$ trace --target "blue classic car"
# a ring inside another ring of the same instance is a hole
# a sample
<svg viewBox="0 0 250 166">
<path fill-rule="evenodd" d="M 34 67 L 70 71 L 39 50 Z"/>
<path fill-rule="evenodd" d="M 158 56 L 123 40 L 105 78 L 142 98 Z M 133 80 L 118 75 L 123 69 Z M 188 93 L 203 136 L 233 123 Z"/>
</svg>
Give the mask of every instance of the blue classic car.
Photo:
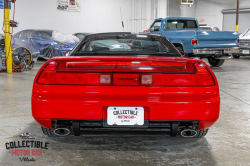
<svg viewBox="0 0 250 166">
<path fill-rule="evenodd" d="M 23 46 L 21 47 L 26 47 L 31 50 L 31 54 L 32 53 L 34 58 L 35 58 L 33 52 L 39 52 L 38 58 L 39 57 L 41 57 L 45 59 L 49 59 L 55 56 L 65 56 L 66 51 L 72 50 L 77 43 L 77 41 L 65 42 L 59 41 L 52 37 L 52 35 L 54 31 L 52 30 L 25 30 L 17 33 L 13 36 L 15 44 L 11 47 L 18 47 Z"/>
<path fill-rule="evenodd" d="M 198 22 L 195 18 L 183 17 L 168 17 L 164 18 L 159 18 L 155 20 L 148 31 L 148 33 L 160 34 L 164 36 L 172 42 L 176 47 L 178 49 L 185 52 L 187 56 L 192 57 L 208 58 L 210 65 L 218 67 L 224 63 L 224 59 L 222 59 L 222 56 L 228 56 L 234 53 L 239 52 L 239 41 L 238 32 L 222 32 L 206 31 L 202 31 L 199 26 Z"/>
</svg>

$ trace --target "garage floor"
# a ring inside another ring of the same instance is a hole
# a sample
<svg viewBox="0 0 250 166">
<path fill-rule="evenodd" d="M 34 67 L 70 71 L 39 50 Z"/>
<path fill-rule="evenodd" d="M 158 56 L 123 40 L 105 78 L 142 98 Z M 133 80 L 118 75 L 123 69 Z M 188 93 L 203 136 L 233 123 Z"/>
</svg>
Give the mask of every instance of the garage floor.
<svg viewBox="0 0 250 166">
<path fill-rule="evenodd" d="M 54 138 L 49 138 L 42 134 L 41 128 L 34 120 L 31 115 L 31 108 L 30 104 L 33 79 L 37 71 L 44 61 L 39 61 L 33 70 L 28 72 L 9 74 L 0 74 L 0 157 L 0 165 L 18 165 L 22 164 L 39 165 L 88 165 L 92 166 L 105 165 L 111 166 L 112 165 L 178 165 L 182 164 L 187 165 L 249 165 L 250 161 L 250 58 L 249 58 L 231 59 L 227 60 L 221 68 L 213 68 L 219 81 L 221 97 L 221 109 L 220 118 L 216 124 L 209 130 L 208 134 L 205 138 L 199 139 L 172 138 L 162 132 L 152 133 L 139 132 L 135 133 L 113 132 L 89 132 L 80 137 Z M 44 151 L 41 156 L 34 156 L 35 161 L 21 162 L 18 156 L 12 156 L 10 150 L 6 150 L 5 146 L 5 142 L 17 141 L 20 140 L 19 135 L 28 132 L 36 135 L 36 141 L 42 141 L 49 142 L 49 149 Z"/>
</svg>

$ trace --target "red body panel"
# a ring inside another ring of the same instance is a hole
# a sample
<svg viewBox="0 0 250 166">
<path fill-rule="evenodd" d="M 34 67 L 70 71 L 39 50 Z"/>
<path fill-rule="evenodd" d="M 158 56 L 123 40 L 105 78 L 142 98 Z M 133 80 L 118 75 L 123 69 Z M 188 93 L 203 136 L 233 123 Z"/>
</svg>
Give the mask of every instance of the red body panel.
<svg viewBox="0 0 250 166">
<path fill-rule="evenodd" d="M 102 120 L 103 118 L 107 118 L 107 106 L 142 106 L 145 110 L 145 119 L 154 120 L 164 120 L 169 121 L 173 120 L 177 121 L 186 120 L 200 120 L 200 129 L 205 129 L 211 126 L 219 117 L 220 104 L 219 87 L 216 79 L 215 78 L 216 85 L 212 86 L 195 87 L 153 86 L 127 86 L 121 85 L 117 82 L 119 86 L 106 86 L 58 85 L 44 85 L 36 83 L 38 76 L 38 74 L 34 81 L 32 96 L 32 110 L 33 116 L 43 127 L 51 128 L 51 119 L 72 119 L 95 120 Z M 195 59 L 177 58 L 147 57 L 118 57 L 122 59 L 133 59 L 138 60 L 145 59 L 155 61 L 166 59 L 174 61 L 196 61 L 203 62 Z M 66 57 L 59 60 L 78 60 L 83 57 Z M 85 57 L 83 58 L 96 59 L 104 59 L 115 58 L 113 57 Z M 214 77 L 215 77 L 210 68 L 206 66 Z M 40 69 L 39 73 L 42 69 L 48 62 Z M 55 58 L 49 61 L 57 59 Z"/>
</svg>

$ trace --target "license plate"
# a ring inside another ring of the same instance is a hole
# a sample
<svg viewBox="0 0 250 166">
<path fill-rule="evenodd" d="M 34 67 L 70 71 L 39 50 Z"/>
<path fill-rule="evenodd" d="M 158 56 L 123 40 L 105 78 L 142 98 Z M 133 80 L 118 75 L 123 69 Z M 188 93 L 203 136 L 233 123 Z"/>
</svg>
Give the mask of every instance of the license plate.
<svg viewBox="0 0 250 166">
<path fill-rule="evenodd" d="M 242 53 L 245 54 L 249 54 L 249 50 L 243 50 Z"/>
<path fill-rule="evenodd" d="M 112 125 L 114 126 L 119 125 L 140 126 L 144 124 L 144 108 L 142 107 L 108 107 L 107 114 L 107 121 L 108 125 Z"/>
</svg>

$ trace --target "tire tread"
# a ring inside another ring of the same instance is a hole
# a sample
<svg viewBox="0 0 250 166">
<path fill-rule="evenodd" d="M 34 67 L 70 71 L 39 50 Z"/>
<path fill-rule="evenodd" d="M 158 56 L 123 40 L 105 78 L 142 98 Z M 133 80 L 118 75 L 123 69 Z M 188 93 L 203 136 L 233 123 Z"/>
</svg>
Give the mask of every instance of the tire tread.
<svg viewBox="0 0 250 166">
<path fill-rule="evenodd" d="M 50 137 L 56 137 L 56 136 L 53 131 L 53 129 L 45 128 L 41 126 L 42 130 L 44 134 L 49 136 Z"/>
</svg>

